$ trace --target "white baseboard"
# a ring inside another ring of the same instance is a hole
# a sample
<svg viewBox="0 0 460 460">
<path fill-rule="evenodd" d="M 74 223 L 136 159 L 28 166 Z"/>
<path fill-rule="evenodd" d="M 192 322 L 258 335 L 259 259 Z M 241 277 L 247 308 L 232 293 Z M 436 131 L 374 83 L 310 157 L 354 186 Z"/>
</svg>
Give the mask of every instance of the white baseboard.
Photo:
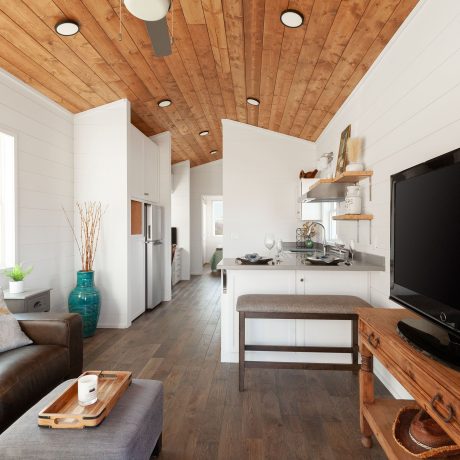
<svg viewBox="0 0 460 460">
<path fill-rule="evenodd" d="M 112 329 L 126 329 L 130 327 L 131 325 L 131 323 L 128 324 L 124 323 L 101 323 L 97 325 L 98 330 L 99 329 L 109 328 Z"/>
</svg>

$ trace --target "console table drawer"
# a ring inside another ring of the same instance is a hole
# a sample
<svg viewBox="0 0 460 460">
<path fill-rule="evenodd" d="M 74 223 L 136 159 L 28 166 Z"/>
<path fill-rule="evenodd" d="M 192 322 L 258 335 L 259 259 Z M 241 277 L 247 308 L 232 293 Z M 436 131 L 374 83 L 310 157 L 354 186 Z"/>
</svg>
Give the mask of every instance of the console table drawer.
<svg viewBox="0 0 460 460">
<path fill-rule="evenodd" d="M 42 294 L 27 298 L 25 301 L 25 312 L 45 312 L 50 310 L 50 298 L 49 293 Z"/>
<path fill-rule="evenodd" d="M 443 380 L 434 371 L 432 367 L 425 367 L 424 362 L 414 362 L 414 348 L 396 334 L 391 337 L 364 322 L 360 322 L 360 339 L 367 348 L 410 393 L 421 407 L 425 409 L 445 430 L 450 432 L 451 436 L 456 435 L 460 440 L 460 395 L 455 387 L 443 385 Z"/>
<path fill-rule="evenodd" d="M 385 349 L 385 339 L 380 333 L 370 326 L 363 322 L 359 322 L 359 332 L 360 338 L 366 345 L 370 349 L 377 355 L 378 350 Z"/>
<path fill-rule="evenodd" d="M 9 291 L 5 291 L 5 300 L 9 310 L 13 313 L 46 312 L 50 310 L 50 289 L 42 290 L 25 291 L 19 294 L 10 294 Z"/>
</svg>

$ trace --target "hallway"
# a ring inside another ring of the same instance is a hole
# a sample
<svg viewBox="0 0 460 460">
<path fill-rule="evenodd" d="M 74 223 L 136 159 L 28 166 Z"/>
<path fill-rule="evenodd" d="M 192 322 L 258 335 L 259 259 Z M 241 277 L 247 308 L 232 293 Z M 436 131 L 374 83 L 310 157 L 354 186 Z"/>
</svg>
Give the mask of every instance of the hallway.
<svg viewBox="0 0 460 460">
<path fill-rule="evenodd" d="M 183 460 L 188 459 L 255 459 L 340 459 L 385 459 L 384 455 L 378 445 L 369 450 L 361 448 L 358 415 L 358 378 L 348 372 L 252 369 L 247 372 L 245 393 L 238 393 L 238 364 L 220 363 L 220 277 L 208 273 L 179 283 L 174 289 L 174 300 L 142 315 L 127 330 L 99 329 L 94 337 L 85 340 L 85 369 L 112 369 L 133 371 L 133 377 L 162 380 L 165 386 L 163 449 L 161 459 Z M 378 385 L 376 393 L 387 394 L 382 385 Z"/>
</svg>

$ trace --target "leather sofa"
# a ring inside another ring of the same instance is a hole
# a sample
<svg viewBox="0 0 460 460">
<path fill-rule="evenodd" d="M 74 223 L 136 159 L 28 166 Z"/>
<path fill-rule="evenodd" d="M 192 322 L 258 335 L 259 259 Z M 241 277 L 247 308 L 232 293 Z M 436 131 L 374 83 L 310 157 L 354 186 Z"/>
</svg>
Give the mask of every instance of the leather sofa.
<svg viewBox="0 0 460 460">
<path fill-rule="evenodd" d="M 0 434 L 26 411 L 59 384 L 68 378 L 77 377 L 81 374 L 83 361 L 82 321 L 80 315 L 63 313 L 28 313 L 15 315 L 19 322 L 22 329 L 34 343 L 17 349 L 0 353 Z"/>
</svg>

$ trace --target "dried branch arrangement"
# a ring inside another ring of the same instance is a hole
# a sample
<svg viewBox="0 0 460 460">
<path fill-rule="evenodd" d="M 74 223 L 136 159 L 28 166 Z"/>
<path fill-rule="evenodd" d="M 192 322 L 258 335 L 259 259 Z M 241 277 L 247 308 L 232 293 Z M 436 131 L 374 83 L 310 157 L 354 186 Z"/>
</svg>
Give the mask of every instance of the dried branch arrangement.
<svg viewBox="0 0 460 460">
<path fill-rule="evenodd" d="M 80 222 L 80 237 L 78 238 L 74 227 L 63 208 L 64 213 L 68 223 L 72 230 L 80 255 L 82 266 L 82 271 L 92 271 L 95 256 L 98 244 L 101 226 L 102 217 L 105 211 L 100 202 L 85 202 L 82 204 L 77 202 L 76 206 L 79 212 Z"/>
<path fill-rule="evenodd" d="M 308 221 L 303 224 L 303 228 L 305 236 L 306 237 L 314 238 L 312 237 L 314 237 L 316 233 L 315 222 L 313 221 Z"/>
</svg>

